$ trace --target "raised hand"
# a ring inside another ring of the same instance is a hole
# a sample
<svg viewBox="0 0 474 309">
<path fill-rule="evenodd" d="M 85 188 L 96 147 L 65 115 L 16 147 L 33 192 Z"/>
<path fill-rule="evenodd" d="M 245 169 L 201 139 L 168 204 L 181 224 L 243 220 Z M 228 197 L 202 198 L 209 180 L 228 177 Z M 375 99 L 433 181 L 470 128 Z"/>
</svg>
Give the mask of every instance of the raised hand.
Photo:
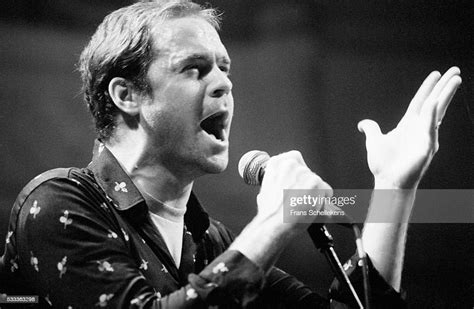
<svg viewBox="0 0 474 309">
<path fill-rule="evenodd" d="M 438 72 L 432 72 L 425 80 L 412 100 L 404 116 L 395 128 L 386 134 L 382 134 L 378 125 L 375 121 L 366 119 L 359 122 L 358 129 L 366 135 L 367 158 L 369 167 L 377 183 L 386 188 L 412 188 L 416 187 L 439 147 L 438 138 L 438 130 L 448 107 L 456 91 L 462 82 L 459 68 L 451 67 L 443 76 Z"/>
</svg>

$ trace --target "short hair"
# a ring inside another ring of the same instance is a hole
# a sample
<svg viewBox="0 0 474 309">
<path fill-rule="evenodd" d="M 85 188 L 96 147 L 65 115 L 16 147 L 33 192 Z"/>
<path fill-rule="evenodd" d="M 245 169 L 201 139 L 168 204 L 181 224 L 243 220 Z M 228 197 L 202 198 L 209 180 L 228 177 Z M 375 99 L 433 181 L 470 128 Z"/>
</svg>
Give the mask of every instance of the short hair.
<svg viewBox="0 0 474 309">
<path fill-rule="evenodd" d="M 113 77 L 122 77 L 132 82 L 134 87 L 139 91 L 149 94 L 149 84 L 146 77 L 150 64 L 157 55 L 153 51 L 153 36 L 152 29 L 156 29 L 159 24 L 171 19 L 192 16 L 201 17 L 218 31 L 220 24 L 220 17 L 215 9 L 202 7 L 198 4 L 188 1 L 142 1 L 117 10 L 109 14 L 98 27 L 90 41 L 81 54 L 78 65 L 82 80 L 84 99 L 94 119 L 97 135 L 100 140 L 106 140 L 112 135 L 116 125 L 116 117 L 119 112 L 108 92 L 108 85 Z"/>
</svg>

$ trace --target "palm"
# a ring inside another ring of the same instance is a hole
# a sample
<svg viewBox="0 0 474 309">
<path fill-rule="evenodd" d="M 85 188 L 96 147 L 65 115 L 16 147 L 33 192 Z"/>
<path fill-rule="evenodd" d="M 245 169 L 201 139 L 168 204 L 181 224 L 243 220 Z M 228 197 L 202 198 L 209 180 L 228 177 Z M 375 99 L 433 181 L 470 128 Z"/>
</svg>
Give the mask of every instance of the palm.
<svg viewBox="0 0 474 309">
<path fill-rule="evenodd" d="M 359 130 L 365 133 L 367 137 L 366 144 L 368 165 L 375 178 L 400 188 L 409 188 L 416 185 L 427 168 L 438 148 L 438 127 L 453 96 L 461 82 L 460 73 L 458 68 L 453 67 L 440 78 L 439 73 L 435 72 L 429 75 L 416 94 L 406 112 L 396 128 L 386 134 L 382 134 L 377 123 L 371 120 L 365 120 L 359 123 Z"/>
</svg>

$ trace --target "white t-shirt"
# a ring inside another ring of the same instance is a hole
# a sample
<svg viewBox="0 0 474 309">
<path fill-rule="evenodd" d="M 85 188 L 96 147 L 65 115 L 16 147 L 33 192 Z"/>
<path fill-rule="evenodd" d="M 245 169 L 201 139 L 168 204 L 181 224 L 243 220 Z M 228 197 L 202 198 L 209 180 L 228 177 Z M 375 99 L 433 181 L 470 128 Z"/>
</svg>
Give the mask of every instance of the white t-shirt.
<svg viewBox="0 0 474 309">
<path fill-rule="evenodd" d="M 172 257 L 174 260 L 178 269 L 180 266 L 182 249 L 184 222 L 184 215 L 187 209 L 183 209 L 169 206 L 158 200 L 146 192 L 142 192 L 144 198 L 150 210 L 149 213 L 152 221 L 162 236 Z"/>
<path fill-rule="evenodd" d="M 150 212 L 150 217 L 162 236 L 165 242 L 170 253 L 174 260 L 178 269 L 180 267 L 180 263 L 182 250 L 182 244 L 184 224 L 184 216 L 178 221 L 173 221 L 162 217 L 154 213 Z"/>
</svg>

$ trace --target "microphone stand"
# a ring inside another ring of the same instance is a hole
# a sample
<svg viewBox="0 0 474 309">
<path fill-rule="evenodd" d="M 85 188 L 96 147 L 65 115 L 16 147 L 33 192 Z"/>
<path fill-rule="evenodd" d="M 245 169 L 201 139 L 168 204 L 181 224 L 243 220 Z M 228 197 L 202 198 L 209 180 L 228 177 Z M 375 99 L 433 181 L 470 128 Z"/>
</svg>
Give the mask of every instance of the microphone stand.
<svg viewBox="0 0 474 309">
<path fill-rule="evenodd" d="M 312 223 L 308 229 L 308 232 L 316 248 L 320 250 L 320 252 L 324 254 L 329 263 L 331 268 L 339 282 L 347 289 L 351 292 L 355 301 L 360 309 L 365 309 L 355 290 L 347 275 L 344 270 L 342 265 L 333 247 L 334 245 L 333 238 L 325 226 L 321 224 Z"/>
</svg>

